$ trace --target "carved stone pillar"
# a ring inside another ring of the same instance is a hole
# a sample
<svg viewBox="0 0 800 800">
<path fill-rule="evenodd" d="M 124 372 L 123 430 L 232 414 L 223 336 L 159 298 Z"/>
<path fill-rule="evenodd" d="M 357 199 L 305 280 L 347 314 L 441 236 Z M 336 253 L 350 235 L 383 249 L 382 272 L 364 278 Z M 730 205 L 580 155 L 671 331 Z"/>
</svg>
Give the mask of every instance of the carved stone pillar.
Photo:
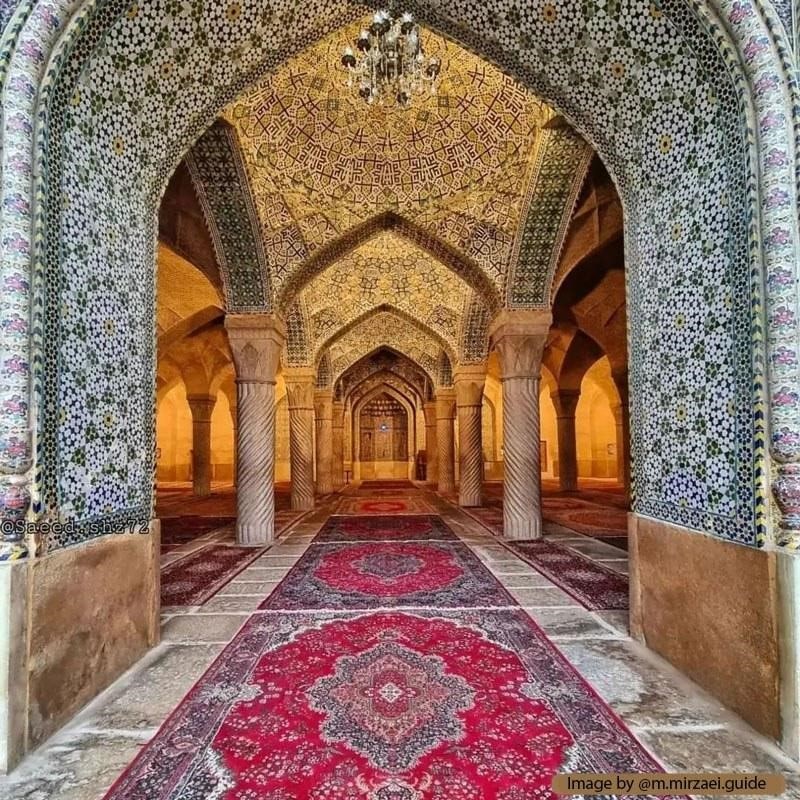
<svg viewBox="0 0 800 800">
<path fill-rule="evenodd" d="M 437 422 L 436 401 L 431 401 L 424 404 L 424 409 L 426 432 L 426 483 L 438 487 L 438 453 Z"/>
<path fill-rule="evenodd" d="M 617 449 L 618 479 L 625 489 L 626 496 L 630 502 L 631 490 L 631 459 L 628 372 L 616 372 L 612 374 L 620 399 L 620 406 L 613 409 L 617 426 Z"/>
<path fill-rule="evenodd" d="M 481 506 L 482 500 L 483 464 L 482 429 L 482 405 L 486 374 L 486 365 L 459 366 L 454 373 L 454 385 L 456 397 L 459 428 L 459 505 L 463 507 Z"/>
<path fill-rule="evenodd" d="M 274 536 L 275 393 L 275 384 L 280 355 L 285 339 L 285 326 L 279 317 L 271 315 L 249 314 L 228 314 L 224 320 L 237 372 L 237 404 L 238 408 L 237 451 L 237 542 L 246 545 L 259 545 L 271 542 Z"/>
<path fill-rule="evenodd" d="M 455 468 L 454 423 L 456 408 L 454 388 L 441 388 L 437 389 L 436 400 L 437 430 L 438 458 L 437 464 L 438 476 L 438 491 L 442 493 L 451 493 L 455 491 Z"/>
<path fill-rule="evenodd" d="M 316 436 L 316 490 L 318 495 L 327 495 L 332 493 L 334 489 L 333 480 L 333 397 L 330 389 L 316 391 L 314 397 Z"/>
<path fill-rule="evenodd" d="M 494 320 L 491 327 L 491 344 L 498 353 L 502 375 L 503 395 L 504 468 L 504 537 L 511 539 L 536 539 L 541 537 L 539 389 L 542 354 L 553 317 L 549 311 L 527 310 L 504 310 Z"/>
<path fill-rule="evenodd" d="M 550 394 L 556 410 L 558 445 L 559 477 L 560 489 L 564 491 L 578 491 L 578 471 L 575 415 L 580 396 L 580 390 L 561 390 Z"/>
<path fill-rule="evenodd" d="M 208 395 L 188 395 L 187 399 L 192 417 L 192 469 L 193 495 L 200 497 L 206 497 L 211 494 L 211 418 L 216 401 L 216 397 Z"/>
<path fill-rule="evenodd" d="M 233 456 L 232 475 L 233 485 L 238 486 L 238 406 L 236 402 L 229 402 L 229 406 L 231 418 L 233 437 Z"/>
<path fill-rule="evenodd" d="M 344 403 L 340 401 L 334 401 L 332 405 L 332 468 L 333 486 L 335 491 L 340 490 L 344 485 Z"/>
<path fill-rule="evenodd" d="M 283 373 L 286 381 L 289 416 L 290 438 L 290 460 L 291 506 L 292 510 L 308 510 L 314 508 L 315 492 L 313 473 L 313 457 L 314 395 L 315 371 L 308 368 L 286 368 Z"/>
</svg>

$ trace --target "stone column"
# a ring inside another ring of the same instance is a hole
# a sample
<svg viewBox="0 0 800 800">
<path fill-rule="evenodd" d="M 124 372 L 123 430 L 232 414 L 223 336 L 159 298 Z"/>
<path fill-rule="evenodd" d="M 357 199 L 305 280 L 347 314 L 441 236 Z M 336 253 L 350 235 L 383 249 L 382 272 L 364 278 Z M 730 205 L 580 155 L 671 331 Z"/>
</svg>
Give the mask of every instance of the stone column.
<svg viewBox="0 0 800 800">
<path fill-rule="evenodd" d="M 559 482 L 561 491 L 578 491 L 578 471 L 575 414 L 580 395 L 580 390 L 559 390 L 550 394 L 556 410 L 559 463 Z"/>
<path fill-rule="evenodd" d="M 510 539 L 536 539 L 541 537 L 539 390 L 542 355 L 552 320 L 551 312 L 542 310 L 504 310 L 494 320 L 491 327 L 491 344 L 498 353 L 502 375 L 503 396 L 504 466 L 504 537 Z"/>
<path fill-rule="evenodd" d="M 285 339 L 285 326 L 278 316 L 255 314 L 228 314 L 224 320 L 237 372 L 237 396 L 238 416 L 237 439 L 237 542 L 246 545 L 261 545 L 271 542 L 274 537 L 275 393 L 275 384 L 280 355 Z"/>
<path fill-rule="evenodd" d="M 617 445 L 618 479 L 625 489 L 626 496 L 630 502 L 631 490 L 631 459 L 628 374 L 625 370 L 624 372 L 616 372 L 612 374 L 620 399 L 620 405 L 613 409 L 617 426 Z"/>
<path fill-rule="evenodd" d="M 333 493 L 333 397 L 330 389 L 315 391 L 314 400 L 316 435 L 316 490 L 318 495 L 327 495 Z"/>
<path fill-rule="evenodd" d="M 238 406 L 236 402 L 229 401 L 229 406 L 231 418 L 233 435 L 233 463 L 232 478 L 234 487 L 238 485 Z"/>
<path fill-rule="evenodd" d="M 344 486 L 344 403 L 341 401 L 334 401 L 332 405 L 332 473 L 333 487 L 336 492 Z"/>
<path fill-rule="evenodd" d="M 480 506 L 482 502 L 483 464 L 482 429 L 482 405 L 486 374 L 486 364 L 459 366 L 454 373 L 454 385 L 456 398 L 459 428 L 459 506 L 470 507 Z"/>
<path fill-rule="evenodd" d="M 313 473 L 313 459 L 314 394 L 315 374 L 313 368 L 286 368 L 283 373 L 286 382 L 289 414 L 290 438 L 290 460 L 291 506 L 292 510 L 308 510 L 314 508 L 315 492 Z"/>
<path fill-rule="evenodd" d="M 194 495 L 200 497 L 208 497 L 211 492 L 211 418 L 216 401 L 216 397 L 208 395 L 188 395 L 187 397 L 192 417 L 192 469 L 193 491 Z"/>
<path fill-rule="evenodd" d="M 437 424 L 436 401 L 431 401 L 424 404 L 424 410 L 426 430 L 426 483 L 434 486 L 438 486 L 438 451 Z"/>
<path fill-rule="evenodd" d="M 455 491 L 455 482 L 454 465 L 455 458 L 454 437 L 454 421 L 456 410 L 454 389 L 441 387 L 437 390 L 436 397 L 437 431 L 438 457 L 437 463 L 438 479 L 438 491 L 442 493 L 451 493 Z"/>
</svg>

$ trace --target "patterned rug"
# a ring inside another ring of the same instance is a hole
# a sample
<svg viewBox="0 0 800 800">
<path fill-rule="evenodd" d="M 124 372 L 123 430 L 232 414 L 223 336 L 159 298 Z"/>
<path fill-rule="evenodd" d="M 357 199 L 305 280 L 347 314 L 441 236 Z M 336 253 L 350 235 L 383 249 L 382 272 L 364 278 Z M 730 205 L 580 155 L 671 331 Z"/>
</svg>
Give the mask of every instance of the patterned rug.
<svg viewBox="0 0 800 800">
<path fill-rule="evenodd" d="M 507 542 L 506 546 L 563 589 L 589 610 L 624 610 L 629 608 L 628 581 L 627 577 L 567 547 L 548 540 L 522 542 Z"/>
<path fill-rule="evenodd" d="M 556 772 L 654 772 L 662 770 L 612 712 L 572 668 L 529 617 L 520 610 L 358 614 L 257 613 L 246 624 L 106 795 L 107 800 L 200 800 L 204 798 L 314 798 L 322 800 L 506 800 L 553 797 L 550 785 Z"/>
<path fill-rule="evenodd" d="M 383 489 L 411 489 L 415 488 L 414 484 L 408 480 L 367 480 L 360 483 L 359 488 L 368 490 Z"/>
<path fill-rule="evenodd" d="M 508 606 L 516 603 L 479 559 L 463 544 L 426 541 L 406 542 L 373 541 L 335 544 L 312 544 L 286 577 L 259 608 L 287 610 L 302 609 L 363 609 L 407 606 L 432 608 L 443 607 Z"/>
<path fill-rule="evenodd" d="M 224 545 L 208 545 L 161 570 L 161 606 L 189 606 L 202 605 L 216 593 L 236 575 L 263 552 L 263 548 L 239 547 Z"/>
<path fill-rule="evenodd" d="M 340 499 L 336 512 L 337 514 L 352 515 L 387 515 L 424 514 L 432 512 L 431 506 L 419 497 L 382 497 L 369 499 L 349 497 L 345 496 Z"/>
<path fill-rule="evenodd" d="M 170 552 L 181 546 L 215 530 L 235 523 L 235 517 L 213 517 L 190 515 L 192 516 L 166 517 L 161 519 L 161 549 L 162 553 Z"/>
<path fill-rule="evenodd" d="M 313 540 L 313 544 L 367 541 L 400 541 L 409 540 L 413 541 L 440 540 L 459 542 L 458 538 L 438 515 L 422 515 L 420 516 L 370 516 L 361 518 L 344 516 L 333 516 L 329 518 Z"/>
</svg>

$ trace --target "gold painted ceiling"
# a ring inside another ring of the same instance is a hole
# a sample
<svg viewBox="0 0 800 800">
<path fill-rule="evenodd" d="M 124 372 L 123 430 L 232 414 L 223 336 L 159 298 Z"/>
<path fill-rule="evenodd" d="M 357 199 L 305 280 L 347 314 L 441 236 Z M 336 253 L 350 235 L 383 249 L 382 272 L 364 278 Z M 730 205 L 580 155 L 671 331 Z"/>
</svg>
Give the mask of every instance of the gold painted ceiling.
<svg viewBox="0 0 800 800">
<path fill-rule="evenodd" d="M 369 315 L 346 331 L 330 345 L 329 351 L 333 378 L 334 382 L 351 366 L 383 344 L 405 355 L 428 373 L 432 380 L 436 381 L 439 358 L 442 349 L 442 342 L 403 315 L 389 311 L 380 311 Z"/>
<path fill-rule="evenodd" d="M 320 274 L 304 289 L 303 294 L 309 325 L 309 339 L 312 351 L 316 353 L 335 333 L 372 309 L 385 305 L 392 305 L 430 328 L 448 343 L 452 351 L 457 352 L 460 320 L 471 289 L 462 279 L 427 253 L 396 233 L 383 232 L 368 241 Z"/>
<path fill-rule="evenodd" d="M 423 30 L 425 51 L 442 59 L 442 71 L 437 94 L 414 98 L 410 108 L 368 106 L 346 82 L 346 75 L 340 64 L 341 52 L 363 25 L 359 23 L 335 32 L 290 61 L 230 106 L 224 114 L 238 132 L 270 258 L 273 285 L 278 291 L 285 278 L 323 244 L 381 212 L 392 210 L 435 234 L 478 263 L 501 291 L 535 158 L 538 127 L 552 116 L 550 109 L 488 63 L 439 36 Z"/>
</svg>

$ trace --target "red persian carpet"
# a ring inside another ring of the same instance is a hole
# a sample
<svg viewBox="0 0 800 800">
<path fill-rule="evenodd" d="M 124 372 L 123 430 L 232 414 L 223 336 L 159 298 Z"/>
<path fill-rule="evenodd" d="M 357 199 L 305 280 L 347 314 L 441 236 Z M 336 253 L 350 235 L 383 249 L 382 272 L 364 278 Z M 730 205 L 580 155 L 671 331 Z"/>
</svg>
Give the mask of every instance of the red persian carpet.
<svg viewBox="0 0 800 800">
<path fill-rule="evenodd" d="M 306 800 L 556 800 L 550 785 L 556 772 L 656 772 L 662 769 L 574 670 L 527 615 L 519 610 L 372 614 L 355 615 L 255 613 L 105 797 L 109 800 Z"/>
<path fill-rule="evenodd" d="M 336 510 L 337 514 L 361 515 L 414 514 L 420 514 L 431 513 L 433 509 L 423 500 L 418 497 L 381 497 L 372 499 L 348 497 L 342 497 Z"/>
<path fill-rule="evenodd" d="M 459 542 L 458 538 L 438 515 L 420 515 L 418 516 L 367 516 L 363 517 L 341 516 L 333 516 L 328 519 L 313 540 L 315 544 L 323 543 L 363 541 L 442 540 Z"/>
<path fill-rule="evenodd" d="M 629 582 L 627 577 L 567 547 L 548 540 L 523 542 L 507 542 L 506 546 L 563 589 L 589 610 L 629 609 Z"/>
<path fill-rule="evenodd" d="M 208 545 L 165 567 L 161 573 L 161 606 L 187 606 L 202 605 L 251 562 L 263 552 L 263 548 L 241 547 L 222 545 Z"/>
<path fill-rule="evenodd" d="M 221 516 L 213 517 L 189 515 L 174 517 L 165 517 L 161 519 L 161 553 L 171 552 L 181 545 L 192 541 L 206 534 L 235 522 L 235 517 Z"/>
<path fill-rule="evenodd" d="M 516 604 L 514 600 L 468 547 L 459 543 L 427 541 L 397 542 L 366 541 L 352 543 L 312 544 L 290 572 L 259 608 L 264 609 L 361 609 L 405 606 L 424 607 L 510 606 Z"/>
</svg>

